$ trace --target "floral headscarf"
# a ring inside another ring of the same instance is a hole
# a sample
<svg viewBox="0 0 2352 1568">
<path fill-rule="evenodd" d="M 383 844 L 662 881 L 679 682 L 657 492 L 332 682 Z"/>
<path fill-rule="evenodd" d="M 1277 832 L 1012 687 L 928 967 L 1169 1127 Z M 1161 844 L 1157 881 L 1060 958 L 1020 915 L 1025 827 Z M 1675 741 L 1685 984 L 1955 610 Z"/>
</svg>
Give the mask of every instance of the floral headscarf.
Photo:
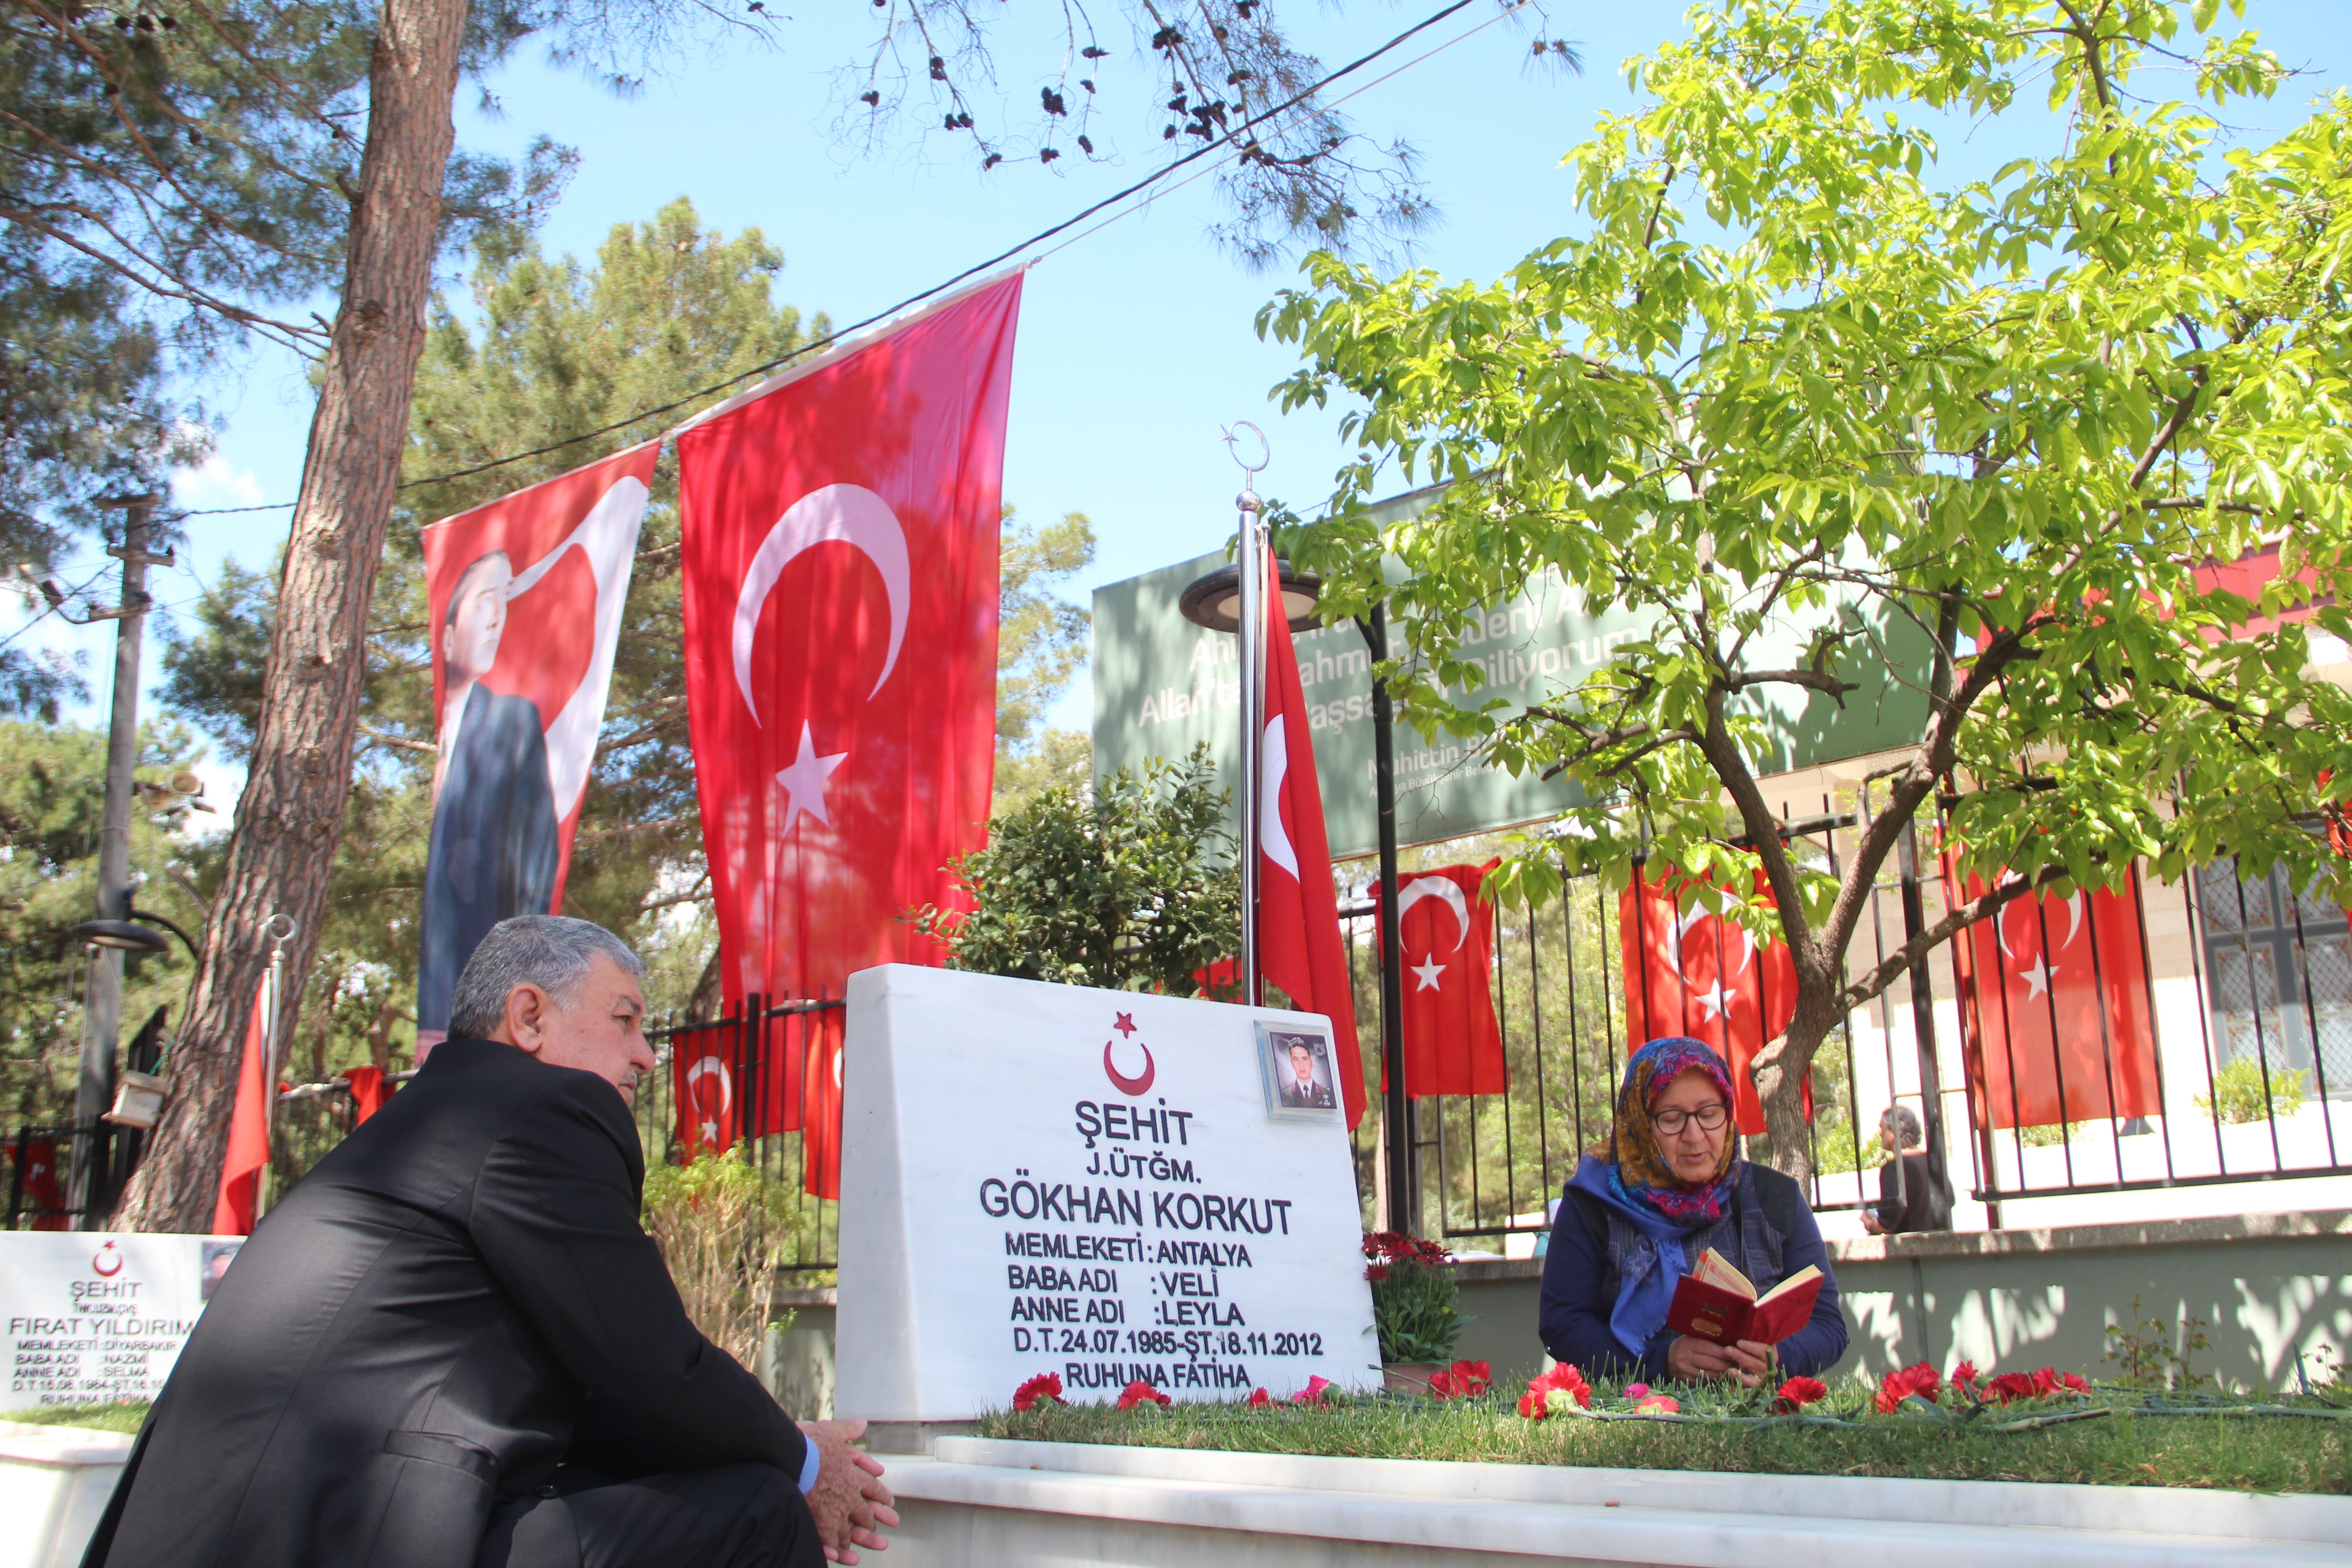
<svg viewBox="0 0 2352 1568">
<path fill-rule="evenodd" d="M 1617 1099 L 1612 1143 L 1594 1152 L 1610 1164 L 1609 1183 L 1613 1194 L 1651 1209 L 1679 1227 L 1692 1230 L 1720 1217 L 1730 1191 L 1734 1141 L 1727 1136 L 1717 1166 L 1708 1180 L 1694 1185 L 1675 1175 L 1654 1120 L 1656 1102 L 1675 1079 L 1694 1068 L 1705 1073 L 1718 1089 L 1727 1106 L 1733 1102 L 1733 1088 L 1727 1068 L 1717 1052 L 1704 1042 L 1685 1037 L 1651 1040 L 1632 1056 Z"/>
</svg>

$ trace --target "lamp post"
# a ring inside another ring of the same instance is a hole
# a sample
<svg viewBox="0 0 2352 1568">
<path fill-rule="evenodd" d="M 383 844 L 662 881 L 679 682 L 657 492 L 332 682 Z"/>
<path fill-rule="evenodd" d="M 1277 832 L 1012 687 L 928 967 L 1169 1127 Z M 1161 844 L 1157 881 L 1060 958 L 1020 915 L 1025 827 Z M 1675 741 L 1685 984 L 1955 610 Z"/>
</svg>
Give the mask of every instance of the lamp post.
<svg viewBox="0 0 2352 1568">
<path fill-rule="evenodd" d="M 1320 581 L 1275 558 L 1276 583 L 1254 585 L 1250 567 L 1264 561 L 1261 508 L 1250 482 L 1265 464 L 1245 466 L 1238 560 L 1196 579 L 1181 595 L 1178 607 L 1186 619 L 1206 629 L 1241 636 L 1242 738 L 1243 969 L 1244 998 L 1255 1005 L 1260 999 L 1255 953 L 1257 829 L 1262 801 L 1256 762 L 1263 729 L 1263 622 L 1254 610 L 1265 592 L 1279 592 L 1293 632 L 1316 629 Z M 1375 679 L 1371 693 L 1380 879 L 1376 920 L 1380 935 L 1385 1172 L 1389 1198 L 1388 1228 L 1418 1233 L 1418 1160 L 1402 1064 L 1402 964 L 1396 900 L 1398 877 L 1391 705 L 1385 679 Z M 1388 657 L 1384 602 L 1356 622 L 1375 664 Z"/>
</svg>

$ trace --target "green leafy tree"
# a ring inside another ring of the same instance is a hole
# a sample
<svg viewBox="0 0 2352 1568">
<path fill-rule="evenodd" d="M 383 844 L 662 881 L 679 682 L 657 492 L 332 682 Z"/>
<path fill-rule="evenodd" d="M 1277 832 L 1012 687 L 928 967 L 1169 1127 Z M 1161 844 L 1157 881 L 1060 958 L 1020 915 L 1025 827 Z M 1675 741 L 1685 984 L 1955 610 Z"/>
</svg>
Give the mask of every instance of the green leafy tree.
<svg viewBox="0 0 2352 1568">
<path fill-rule="evenodd" d="M 1139 779 L 1121 767 L 1091 793 L 1068 784 L 1052 784 L 991 822 L 989 847 L 957 859 L 950 868 L 974 906 L 969 913 L 925 906 L 909 916 L 918 929 L 947 944 L 950 967 L 1055 983 L 1195 994 L 1202 989 L 1195 974 L 1239 951 L 1239 887 L 1226 793 L 1214 788 L 1214 769 L 1203 745 L 1181 763 L 1151 762 Z"/>
<path fill-rule="evenodd" d="M 2305 626 L 2263 620 L 2300 603 L 2334 636 L 2352 636 L 2352 397 L 2343 262 L 2352 252 L 2352 99 L 2338 93 L 2264 148 L 2222 148 L 2218 112 L 2285 79 L 2252 34 L 2215 32 L 2216 0 L 1723 0 L 1693 12 L 1690 37 L 1631 66 L 1641 101 L 1570 154 L 1583 225 L 1485 287 L 1411 272 L 1388 281 L 1326 255 L 1260 321 L 1306 355 L 1281 401 L 1361 400 L 1342 427 L 1362 446 L 1324 518 L 1296 546 L 1343 612 L 1386 593 L 1405 647 L 1392 676 L 1412 722 L 1475 738 L 1500 765 L 1565 774 L 1591 797 L 1503 872 L 1503 889 L 1549 895 L 1562 866 L 1622 877 L 1635 850 L 1723 879 L 1742 924 L 1790 943 L 1800 980 L 1794 1024 L 1756 1063 L 1775 1164 L 1803 1173 L 1801 1081 L 1837 1021 L 1958 930 L 2028 890 L 2115 885 L 2137 860 L 2167 877 L 2226 853 L 2254 875 L 2279 860 L 2352 898 L 2352 879 L 2294 818 L 2352 792 L 2352 695 L 2310 677 Z M 1758 781 L 1760 763 L 1853 696 L 1918 715 L 1909 743 L 1872 779 L 1873 813 L 1835 869 L 1784 843 Z M 1546 574 L 1647 631 L 1526 707 L 1484 694 L 1486 675 L 1456 644 L 1466 616 Z M 1948 790 L 1953 853 L 1991 887 L 1859 977 L 1844 971 L 1858 921 L 1920 808 Z M 1963 117 L 1999 115 L 2042 145 L 1983 180 L 1944 176 L 1935 131 Z M 1421 518 L 1376 531 L 1362 506 L 1386 461 L 1451 489 Z M 2250 602 L 2200 568 L 2236 561 L 2268 540 L 2281 544 L 2284 574 Z M 2044 131 L 2019 107 L 2029 93 L 2055 110 Z M 1401 557 L 1410 580 L 1383 588 L 1382 556 Z M 1759 868 L 1778 908 L 1746 891 Z M 2142 97 L 2186 87 L 2192 103 Z"/>
<path fill-rule="evenodd" d="M 107 746 L 103 730 L 0 721 L 0 742 L 12 763 L 0 775 L 0 1105 L 13 1122 L 55 1123 L 71 1121 L 80 1040 L 85 967 L 81 945 L 66 933 L 94 908 Z M 137 905 L 192 931 L 200 924 L 207 899 L 202 860 L 184 833 L 187 805 L 171 796 L 171 805 L 132 813 L 131 855 Z M 189 952 L 173 938 L 167 952 L 126 954 L 122 1016 L 134 1030 L 158 1005 L 177 1006 L 192 964 Z M 198 755 L 195 737 L 175 723 L 152 722 L 142 727 L 136 760 L 137 776 L 158 782 Z"/>
<path fill-rule="evenodd" d="M 1050 784 L 1080 784 L 1090 775 L 1090 736 L 1044 725 L 1045 715 L 1088 658 L 1091 618 L 1088 611 L 1062 600 L 1053 590 L 1093 563 L 1097 540 L 1085 513 L 1066 512 L 1058 522 L 1034 529 L 1019 523 L 1014 508 L 1004 507 L 1000 567 L 999 652 L 995 815 Z"/>
</svg>

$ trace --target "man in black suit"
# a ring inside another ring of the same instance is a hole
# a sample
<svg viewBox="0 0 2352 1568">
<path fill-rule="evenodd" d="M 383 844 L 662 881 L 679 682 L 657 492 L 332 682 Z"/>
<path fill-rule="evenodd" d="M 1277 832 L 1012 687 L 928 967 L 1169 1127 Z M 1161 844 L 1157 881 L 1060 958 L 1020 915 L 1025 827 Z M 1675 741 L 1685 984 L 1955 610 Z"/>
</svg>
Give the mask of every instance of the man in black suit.
<svg viewBox="0 0 2352 1568">
<path fill-rule="evenodd" d="M 642 1157 L 627 1102 L 654 1060 L 640 1028 L 642 963 L 616 939 L 589 922 L 541 915 L 505 921 L 480 943 L 456 987 L 452 1035 L 407 1088 L 333 1151 L 268 1215 L 223 1280 L 156 1402 L 85 1558 L 85 1568 L 648 1568 L 655 1563 L 730 1568 L 855 1561 L 896 1519 L 877 1463 L 852 1446 L 862 1422 L 793 1424 L 756 1379 L 692 1327 L 655 1245 L 638 1227 Z"/>
<path fill-rule="evenodd" d="M 1330 1088 L 1316 1080 L 1312 1050 L 1306 1042 L 1295 1040 L 1289 1045 L 1287 1055 L 1289 1071 L 1281 1078 L 1281 1101 L 1285 1107 L 1330 1109 L 1336 1106 Z"/>
</svg>

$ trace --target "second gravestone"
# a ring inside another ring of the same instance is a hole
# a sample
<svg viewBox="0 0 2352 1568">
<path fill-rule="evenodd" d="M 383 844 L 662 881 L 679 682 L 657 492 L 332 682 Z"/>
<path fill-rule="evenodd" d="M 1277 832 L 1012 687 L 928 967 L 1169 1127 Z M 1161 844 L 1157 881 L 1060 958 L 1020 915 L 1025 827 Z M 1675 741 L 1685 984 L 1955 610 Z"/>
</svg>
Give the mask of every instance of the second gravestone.
<svg viewBox="0 0 2352 1568">
<path fill-rule="evenodd" d="M 1024 1379 L 1052 1372 L 1073 1404 L 1112 1400 L 1137 1380 L 1179 1401 L 1287 1397 L 1318 1376 L 1348 1389 L 1376 1389 L 1381 1380 L 1351 1157 L 1328 1023 L 1314 1016 L 890 964 L 853 975 L 849 986 L 844 1088 L 836 1407 L 842 1415 L 891 1422 L 958 1422 L 1007 1405 Z"/>
</svg>

